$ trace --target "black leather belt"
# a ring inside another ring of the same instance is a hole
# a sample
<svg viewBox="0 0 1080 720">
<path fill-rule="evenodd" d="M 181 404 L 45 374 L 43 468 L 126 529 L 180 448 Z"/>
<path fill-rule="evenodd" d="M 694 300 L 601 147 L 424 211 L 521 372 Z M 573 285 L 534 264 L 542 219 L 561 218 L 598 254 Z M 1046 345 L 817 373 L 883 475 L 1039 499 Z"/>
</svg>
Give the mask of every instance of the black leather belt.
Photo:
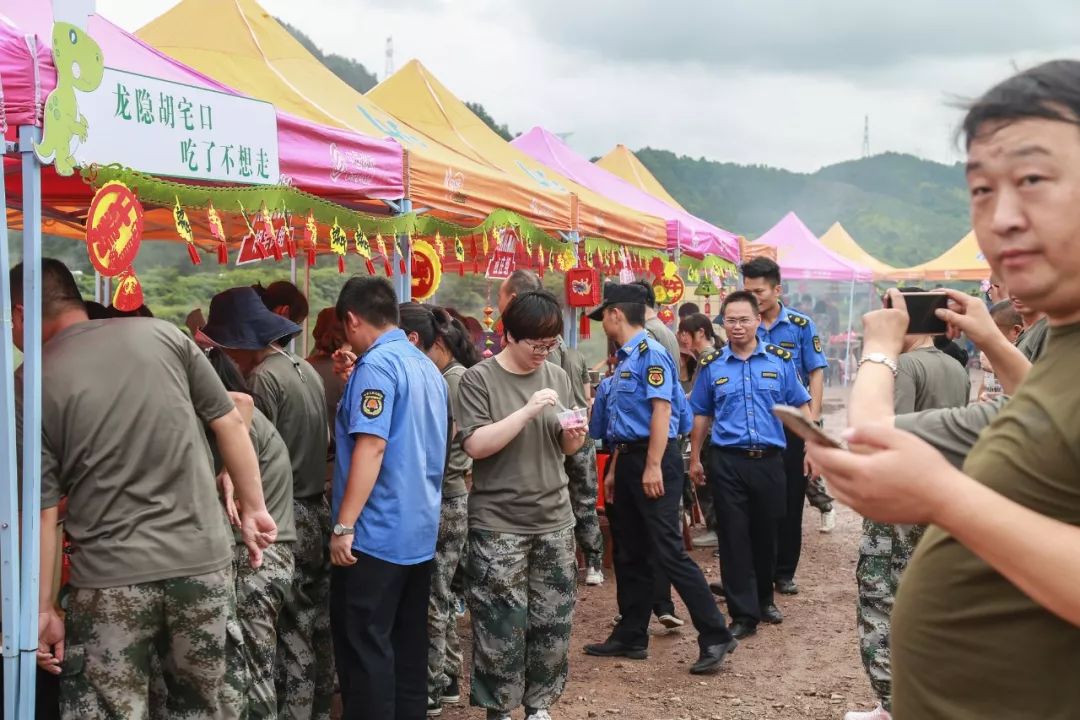
<svg viewBox="0 0 1080 720">
<path fill-rule="evenodd" d="M 759 459 L 780 455 L 783 449 L 773 446 L 758 448 L 752 448 L 717 446 L 713 445 L 713 449 L 724 454 L 728 454 L 751 459 Z"/>
<path fill-rule="evenodd" d="M 649 447 L 649 440 L 645 439 L 643 440 L 621 442 L 617 441 L 613 443 L 614 449 L 621 454 L 629 454 L 641 452 L 647 452 Z M 670 445 L 677 442 L 677 438 L 670 438 L 666 444 Z"/>
</svg>

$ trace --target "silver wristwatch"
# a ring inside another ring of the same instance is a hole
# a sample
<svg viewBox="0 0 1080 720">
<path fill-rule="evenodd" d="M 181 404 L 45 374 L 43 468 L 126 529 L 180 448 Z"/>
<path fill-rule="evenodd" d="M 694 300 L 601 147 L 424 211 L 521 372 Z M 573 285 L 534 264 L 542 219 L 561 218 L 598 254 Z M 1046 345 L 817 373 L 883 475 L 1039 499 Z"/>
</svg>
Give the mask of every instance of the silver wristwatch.
<svg viewBox="0 0 1080 720">
<path fill-rule="evenodd" d="M 348 526 L 338 523 L 333 526 L 332 531 L 333 535 L 338 536 L 352 535 L 355 531 L 354 526 Z"/>
<path fill-rule="evenodd" d="M 869 353 L 862 356 L 857 368 L 861 368 L 864 363 L 874 363 L 886 366 L 892 373 L 895 378 L 898 374 L 898 369 L 897 362 L 892 358 L 882 353 Z"/>
</svg>

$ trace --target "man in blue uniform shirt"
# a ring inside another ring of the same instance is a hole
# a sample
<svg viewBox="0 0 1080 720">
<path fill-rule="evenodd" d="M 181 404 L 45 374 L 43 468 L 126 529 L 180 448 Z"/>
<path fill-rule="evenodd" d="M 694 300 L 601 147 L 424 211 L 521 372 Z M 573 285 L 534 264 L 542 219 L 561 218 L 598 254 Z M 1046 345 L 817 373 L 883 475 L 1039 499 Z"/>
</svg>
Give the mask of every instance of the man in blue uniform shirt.
<svg viewBox="0 0 1080 720">
<path fill-rule="evenodd" d="M 679 508 L 684 483 L 682 459 L 678 444 L 682 406 L 674 361 L 661 345 L 647 336 L 644 326 L 646 294 L 641 286 L 606 284 L 603 304 L 589 316 L 602 322 L 606 335 L 621 346 L 617 354 L 619 361 L 609 386 L 604 391 L 601 412 L 608 416 L 604 436 L 617 452 L 613 498 L 608 498 L 618 509 L 613 527 L 619 621 L 606 642 L 585 646 L 585 653 L 598 656 L 622 656 L 638 659 L 647 658 L 648 626 L 654 594 L 650 557 L 654 553 L 659 565 L 681 596 L 698 631 L 700 656 L 689 672 L 699 674 L 717 669 L 736 644 L 711 594 L 700 568 L 689 558 L 683 545 Z"/>
<path fill-rule="evenodd" d="M 426 713 L 427 635 L 426 622 L 432 560 L 436 545 L 449 420 L 446 384 L 434 364 L 398 329 L 399 309 L 393 289 L 385 279 L 354 276 L 343 287 L 335 309 L 357 358 L 335 418 L 337 450 L 332 499 L 333 535 L 331 539 L 331 622 L 345 719 L 412 720 Z"/>
<path fill-rule="evenodd" d="M 755 295 L 761 315 L 757 336 L 761 342 L 779 347 L 790 353 L 792 362 L 799 379 L 810 395 L 810 413 L 815 422 L 820 421 L 824 388 L 824 368 L 828 366 L 821 339 L 811 318 L 780 303 L 783 291 L 779 266 L 771 259 L 760 257 L 744 263 L 741 268 L 745 289 Z M 804 442 L 797 436 L 787 432 L 787 445 L 784 455 L 784 466 L 786 478 L 786 512 L 780 523 L 777 540 L 777 561 L 774 579 L 777 591 L 783 594 L 797 594 L 798 588 L 794 579 L 801 553 L 803 510 L 808 479 L 803 470 Z M 822 527 L 830 530 L 833 519 L 830 511 L 822 515 Z"/>
<path fill-rule="evenodd" d="M 773 601 L 773 582 L 778 521 L 785 511 L 785 479 L 782 455 L 785 445 L 784 429 L 771 410 L 777 403 L 802 408 L 809 418 L 810 395 L 799 381 L 789 350 L 759 341 L 757 331 L 761 318 L 754 295 L 742 290 L 728 295 L 720 311 L 730 344 L 721 352 L 703 360 L 689 400 L 695 416 L 691 440 L 690 476 L 698 486 L 705 482 L 702 454 L 711 423 L 710 483 L 717 519 L 721 573 L 734 636 L 739 639 L 755 633 L 758 622 L 781 623 L 783 618 Z"/>
</svg>

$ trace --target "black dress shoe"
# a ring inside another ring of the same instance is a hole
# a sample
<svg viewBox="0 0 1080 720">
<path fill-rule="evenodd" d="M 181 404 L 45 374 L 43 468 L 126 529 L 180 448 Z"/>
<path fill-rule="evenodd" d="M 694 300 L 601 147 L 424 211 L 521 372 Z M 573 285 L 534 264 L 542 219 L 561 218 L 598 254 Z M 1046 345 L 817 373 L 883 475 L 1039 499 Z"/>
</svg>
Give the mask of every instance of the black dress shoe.
<svg viewBox="0 0 1080 720">
<path fill-rule="evenodd" d="M 692 674 L 702 674 L 710 672 L 718 668 L 722 663 L 726 655 L 734 651 L 738 644 L 737 640 L 733 639 L 728 642 L 711 645 L 701 649 L 699 659 L 691 667 L 689 672 Z"/>
<path fill-rule="evenodd" d="M 595 644 L 591 644 L 584 646 L 584 652 L 589 655 L 600 657 L 625 657 L 631 659 L 646 659 L 648 656 L 647 648 L 631 646 L 617 640 L 609 639 L 603 643 Z"/>
<path fill-rule="evenodd" d="M 781 580 L 776 580 L 774 586 L 777 592 L 786 595 L 795 595 L 799 593 L 799 589 L 793 579 L 783 579 Z"/>
<path fill-rule="evenodd" d="M 766 623 L 771 624 L 781 624 L 784 618 L 782 613 L 774 604 L 770 604 L 761 608 L 761 620 Z"/>
<path fill-rule="evenodd" d="M 729 627 L 730 631 L 734 638 L 740 640 L 753 635 L 756 634 L 757 630 L 756 625 L 743 621 L 736 621 Z"/>
<path fill-rule="evenodd" d="M 725 593 L 723 585 L 720 581 L 716 581 L 709 584 L 709 588 L 712 593 L 717 596 L 721 597 L 725 597 Z"/>
</svg>

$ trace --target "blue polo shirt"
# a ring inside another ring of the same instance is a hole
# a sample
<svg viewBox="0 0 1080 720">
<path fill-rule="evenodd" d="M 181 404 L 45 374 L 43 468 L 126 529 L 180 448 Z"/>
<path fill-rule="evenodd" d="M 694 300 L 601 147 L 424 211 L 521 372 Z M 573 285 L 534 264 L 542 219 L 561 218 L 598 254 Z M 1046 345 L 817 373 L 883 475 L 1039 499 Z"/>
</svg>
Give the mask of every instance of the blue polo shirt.
<svg viewBox="0 0 1080 720">
<path fill-rule="evenodd" d="M 771 411 L 777 403 L 800 407 L 810 402 L 810 395 L 798 379 L 791 355 L 784 349 L 759 342 L 753 353 L 746 361 L 734 355 L 729 346 L 715 356 L 702 362 L 689 401 L 695 415 L 713 418 L 712 444 L 724 447 L 757 448 L 784 448 L 786 444 L 783 425 Z"/>
<path fill-rule="evenodd" d="M 598 440 L 606 439 L 606 434 L 609 416 L 608 407 L 608 397 L 612 384 L 612 377 L 604 377 L 598 385 L 595 391 L 589 421 L 589 433 L 592 438 Z"/>
<path fill-rule="evenodd" d="M 356 435 L 369 434 L 386 440 L 386 449 L 377 479 L 357 522 L 352 548 L 395 565 L 415 565 L 432 559 L 435 552 L 442 496 L 441 489 L 446 459 L 449 418 L 447 385 L 433 362 L 410 343 L 400 328 L 385 332 L 357 362 L 339 405 L 335 424 L 337 448 L 332 493 L 332 518 L 336 521 L 347 482 Z"/>
<path fill-rule="evenodd" d="M 682 395 L 677 383 L 678 377 L 673 360 L 665 348 L 642 330 L 616 353 L 619 361 L 613 376 L 607 404 L 608 412 L 606 438 L 613 442 L 637 442 L 649 439 L 653 399 L 661 399 L 671 403 L 671 420 L 669 424 L 669 440 L 679 434 L 681 422 L 681 408 L 676 395 Z"/>
<path fill-rule="evenodd" d="M 804 314 L 781 304 L 778 316 L 771 328 L 766 328 L 763 320 L 758 330 L 758 338 L 760 342 L 778 346 L 790 352 L 800 381 L 808 385 L 810 373 L 816 369 L 828 367 L 828 362 L 824 354 L 822 342 L 812 319 Z"/>
</svg>

